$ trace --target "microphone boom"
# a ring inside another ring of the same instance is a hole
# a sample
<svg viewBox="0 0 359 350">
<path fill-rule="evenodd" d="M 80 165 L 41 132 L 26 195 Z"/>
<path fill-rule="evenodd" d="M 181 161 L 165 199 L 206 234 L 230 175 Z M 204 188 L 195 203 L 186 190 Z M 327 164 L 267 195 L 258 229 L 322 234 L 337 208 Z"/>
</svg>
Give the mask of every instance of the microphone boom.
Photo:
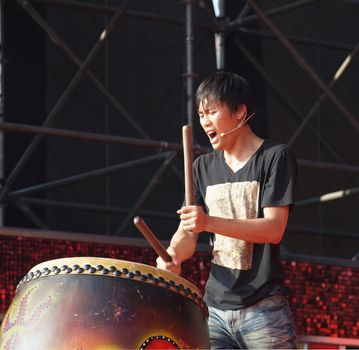
<svg viewBox="0 0 359 350">
<path fill-rule="evenodd" d="M 253 117 L 255 113 L 252 113 L 252 114 L 245 118 L 233 129 L 229 131 L 224 133 L 220 133 L 221 138 L 222 137 L 233 132 L 234 131 L 238 129 L 252 117 Z"/>
</svg>

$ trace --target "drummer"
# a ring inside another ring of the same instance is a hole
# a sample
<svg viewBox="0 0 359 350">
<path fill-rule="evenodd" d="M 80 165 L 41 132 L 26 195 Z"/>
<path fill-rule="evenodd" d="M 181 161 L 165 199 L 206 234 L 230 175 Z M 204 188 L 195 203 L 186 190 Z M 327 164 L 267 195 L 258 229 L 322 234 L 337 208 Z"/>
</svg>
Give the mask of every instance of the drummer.
<svg viewBox="0 0 359 350">
<path fill-rule="evenodd" d="M 209 327 L 212 349 L 228 349 L 241 348 L 260 349 L 278 348 L 295 349 L 295 331 L 286 295 L 290 292 L 283 284 L 284 274 L 280 261 L 280 245 L 287 223 L 289 213 L 294 202 L 294 186 L 296 178 L 296 160 L 287 146 L 268 139 L 262 139 L 254 133 L 250 124 L 254 115 L 252 89 L 245 79 L 236 74 L 228 72 L 217 72 L 203 81 L 196 92 L 196 102 L 201 126 L 208 137 L 214 151 L 198 157 L 193 164 L 195 196 L 195 205 L 182 207 L 178 212 L 180 219 L 179 227 L 173 236 L 167 250 L 174 262 L 167 263 L 158 257 L 157 267 L 180 274 L 182 262 L 189 258 L 195 253 L 198 236 L 201 232 L 213 232 L 213 260 L 205 291 L 205 300 L 209 309 Z"/>
</svg>

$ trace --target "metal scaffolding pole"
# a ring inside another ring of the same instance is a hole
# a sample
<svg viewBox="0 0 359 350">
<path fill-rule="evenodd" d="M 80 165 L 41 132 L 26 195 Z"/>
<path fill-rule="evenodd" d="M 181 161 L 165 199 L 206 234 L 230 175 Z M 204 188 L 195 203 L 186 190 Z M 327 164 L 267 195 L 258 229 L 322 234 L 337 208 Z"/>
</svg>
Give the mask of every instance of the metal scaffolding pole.
<svg viewBox="0 0 359 350">
<path fill-rule="evenodd" d="M 117 8 L 112 6 L 107 6 L 90 3 L 82 2 L 84 1 L 60 0 L 31 0 L 31 2 L 36 3 L 43 3 L 53 5 L 65 6 L 81 10 L 94 12 L 97 13 L 111 14 L 115 13 Z M 171 17 L 162 16 L 151 13 L 143 12 L 128 10 L 125 14 L 126 17 L 136 18 L 142 20 L 154 21 L 179 26 L 183 26 L 183 20 L 179 20 Z M 213 31 L 213 25 L 205 23 L 193 23 L 195 27 L 200 29 Z M 201 3 L 204 1 L 199 1 L 198 5 L 202 7 L 207 5 Z"/>
<path fill-rule="evenodd" d="M 337 42 L 326 41 L 322 40 L 315 40 L 297 36 L 290 35 L 286 35 L 286 37 L 290 42 L 295 43 L 307 45 L 311 45 L 324 48 L 339 50 L 345 51 L 345 52 L 353 50 L 353 45 L 346 44 Z M 269 32 L 241 27 L 238 27 L 238 31 L 245 34 L 256 36 L 260 38 L 264 38 L 273 40 L 277 40 L 276 36 Z"/>
<path fill-rule="evenodd" d="M 236 19 L 238 21 L 245 17 L 250 12 L 250 8 L 248 4 L 246 3 L 245 3 L 241 11 L 238 15 Z"/>
<path fill-rule="evenodd" d="M 215 17 L 212 9 L 206 4 L 204 0 L 198 0 L 197 3 L 199 7 L 207 16 L 210 21 L 211 21 L 212 25 L 210 29 L 211 32 L 212 30 L 213 32 L 214 28 L 212 28 L 217 26 L 217 21 Z M 194 25 L 195 26 L 196 26 L 195 22 Z"/>
<path fill-rule="evenodd" d="M 21 197 L 17 200 L 33 206 L 39 206 L 43 207 L 69 210 L 86 211 L 95 212 L 93 213 L 120 215 L 128 214 L 132 209 L 126 208 L 104 206 L 102 205 L 83 204 L 79 203 L 52 200 L 48 200 L 36 198 Z M 178 219 L 178 215 L 174 213 L 169 213 L 161 212 L 150 210 L 139 210 L 138 213 L 140 215 L 146 217 L 158 218 L 167 220 Z"/>
<path fill-rule="evenodd" d="M 336 200 L 345 198 L 359 193 L 359 186 L 358 188 L 354 188 L 342 190 L 337 191 L 324 194 L 320 196 L 313 197 L 306 199 L 300 200 L 295 203 L 296 207 L 300 207 L 317 203 L 321 203 Z"/>
<path fill-rule="evenodd" d="M 273 16 L 287 12 L 301 7 L 310 5 L 317 2 L 324 1 L 322 0 L 302 0 L 294 2 L 288 4 L 269 10 L 262 12 L 267 16 Z M 228 27 L 232 29 L 230 30 L 237 29 L 238 26 L 239 27 L 257 20 L 260 19 L 260 15 L 256 14 L 252 15 L 246 17 L 240 16 L 237 17 L 237 19 L 229 23 Z"/>
<path fill-rule="evenodd" d="M 10 192 L 5 199 L 7 200 L 44 191 L 47 191 L 52 189 L 70 185 L 88 180 L 94 179 L 100 177 L 109 175 L 127 169 L 145 165 L 168 157 L 172 152 L 166 151 L 168 152 L 161 153 L 151 156 L 129 161 L 119 164 L 84 173 L 49 182 Z"/>
<path fill-rule="evenodd" d="M 297 233 L 313 236 L 323 236 L 340 239 L 340 238 L 344 238 L 357 240 L 358 238 L 358 233 L 352 232 L 346 232 L 335 230 L 321 229 L 315 228 L 301 227 L 293 226 L 289 225 L 287 228 L 287 231 Z"/>
<path fill-rule="evenodd" d="M 37 228 L 45 230 L 49 230 L 49 228 L 39 217 L 27 204 L 19 200 L 16 200 L 13 202 L 18 209 L 22 211 L 26 218 L 27 217 Z"/>
<path fill-rule="evenodd" d="M 298 164 L 303 167 L 308 167 L 325 170 L 341 171 L 345 171 L 354 173 L 358 173 L 359 171 L 359 166 L 350 165 L 346 164 L 339 164 L 328 162 L 324 162 L 308 160 L 298 159 Z"/>
<path fill-rule="evenodd" d="M 185 97 L 186 109 L 186 114 L 187 124 L 193 127 L 194 111 L 194 81 L 195 75 L 193 69 L 193 44 L 194 40 L 193 31 L 193 0 L 184 0 L 185 8 L 185 35 L 186 65 L 186 71 L 184 75 L 185 81 L 186 93 Z"/>
<path fill-rule="evenodd" d="M 53 128 L 11 123 L 0 122 L 0 130 L 11 132 L 15 132 L 45 136 L 45 135 L 50 136 L 81 140 L 86 141 L 91 141 L 104 143 L 121 144 L 151 148 L 161 150 L 177 150 L 182 149 L 182 145 L 175 143 L 171 143 L 164 141 L 149 140 L 118 136 L 94 133 Z M 197 150 L 205 149 L 197 146 Z"/>
<path fill-rule="evenodd" d="M 226 34 L 224 30 L 218 30 L 214 35 L 215 46 L 216 60 L 216 64 L 217 70 L 221 70 L 225 68 L 225 40 Z M 216 18 L 217 18 L 219 22 L 223 22 L 225 15 L 225 11 L 224 0 L 212 0 Z"/>
</svg>

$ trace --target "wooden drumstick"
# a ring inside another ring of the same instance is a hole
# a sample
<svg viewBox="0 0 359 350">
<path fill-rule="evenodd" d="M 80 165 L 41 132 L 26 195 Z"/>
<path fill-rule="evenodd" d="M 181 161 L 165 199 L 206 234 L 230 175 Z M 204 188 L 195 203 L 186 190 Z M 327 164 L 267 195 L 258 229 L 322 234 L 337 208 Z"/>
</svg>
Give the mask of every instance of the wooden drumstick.
<svg viewBox="0 0 359 350">
<path fill-rule="evenodd" d="M 140 232 L 141 232 L 148 242 L 160 257 L 166 262 L 171 262 L 172 260 L 171 256 L 168 253 L 164 247 L 154 234 L 141 217 L 138 216 L 134 218 L 134 224 Z"/>
<path fill-rule="evenodd" d="M 192 135 L 192 129 L 190 125 L 184 125 L 182 129 L 183 144 L 184 166 L 184 171 L 185 193 L 185 201 L 186 205 L 194 205 L 194 193 L 193 172 L 192 168 L 193 164 L 193 158 Z"/>
</svg>

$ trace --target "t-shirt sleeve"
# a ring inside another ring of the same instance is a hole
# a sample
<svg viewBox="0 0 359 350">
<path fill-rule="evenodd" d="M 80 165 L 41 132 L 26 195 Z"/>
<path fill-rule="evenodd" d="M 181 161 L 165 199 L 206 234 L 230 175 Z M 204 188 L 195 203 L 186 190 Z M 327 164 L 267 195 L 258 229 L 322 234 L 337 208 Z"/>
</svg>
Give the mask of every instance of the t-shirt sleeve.
<svg viewBox="0 0 359 350">
<path fill-rule="evenodd" d="M 289 148 L 285 147 L 278 152 L 271 163 L 267 178 L 264 187 L 264 192 L 262 204 L 262 208 L 288 205 L 292 208 L 294 201 L 294 191 L 297 175 L 297 162 L 295 157 Z"/>
</svg>

